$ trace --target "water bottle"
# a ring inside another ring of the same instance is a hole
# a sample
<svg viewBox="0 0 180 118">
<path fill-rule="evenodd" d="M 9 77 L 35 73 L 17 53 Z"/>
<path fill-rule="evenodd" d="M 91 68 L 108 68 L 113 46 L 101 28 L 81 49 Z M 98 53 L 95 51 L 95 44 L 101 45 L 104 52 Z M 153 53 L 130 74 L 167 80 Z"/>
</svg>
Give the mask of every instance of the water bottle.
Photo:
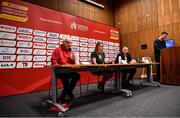
<svg viewBox="0 0 180 118">
<path fill-rule="evenodd" d="M 122 61 L 122 57 L 120 55 L 118 59 L 120 65 L 122 63 L 121 59 Z"/>
</svg>

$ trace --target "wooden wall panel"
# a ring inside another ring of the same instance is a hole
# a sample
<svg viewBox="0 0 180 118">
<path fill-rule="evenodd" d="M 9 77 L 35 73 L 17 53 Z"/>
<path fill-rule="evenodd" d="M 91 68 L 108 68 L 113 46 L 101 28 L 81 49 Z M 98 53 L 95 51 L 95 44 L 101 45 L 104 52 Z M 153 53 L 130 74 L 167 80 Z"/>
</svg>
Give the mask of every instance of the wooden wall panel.
<svg viewBox="0 0 180 118">
<path fill-rule="evenodd" d="M 60 11 L 61 11 L 74 15 L 82 17 L 88 19 L 96 21 L 104 24 L 113 26 L 114 24 L 114 16 L 112 11 L 113 11 L 112 5 L 113 5 L 111 0 L 101 0 L 101 3 L 104 4 L 105 8 L 106 9 L 102 9 L 86 3 L 82 2 L 78 0 L 22 0 L 25 1 L 30 2 L 38 5 L 53 9 Z"/>
</svg>

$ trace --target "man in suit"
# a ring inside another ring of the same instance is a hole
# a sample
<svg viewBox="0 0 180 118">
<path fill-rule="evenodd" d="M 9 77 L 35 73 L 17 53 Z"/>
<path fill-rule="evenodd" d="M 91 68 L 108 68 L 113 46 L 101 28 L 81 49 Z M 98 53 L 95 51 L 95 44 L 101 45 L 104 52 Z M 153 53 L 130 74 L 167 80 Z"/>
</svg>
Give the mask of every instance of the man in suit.
<svg viewBox="0 0 180 118">
<path fill-rule="evenodd" d="M 166 48 L 165 41 L 164 41 L 167 37 L 168 33 L 166 32 L 162 32 L 159 38 L 155 40 L 154 39 L 153 45 L 154 43 L 154 47 L 155 61 L 158 63 L 160 63 L 160 51 L 164 48 Z M 157 65 L 157 78 L 158 80 L 156 81 L 160 82 L 160 65 Z"/>
<path fill-rule="evenodd" d="M 116 58 L 115 63 L 122 63 L 122 62 L 124 63 L 125 62 L 129 64 L 133 64 L 136 63 L 136 60 L 131 58 L 131 55 L 129 53 L 128 47 L 124 46 L 122 49 L 122 52 L 119 53 Z M 131 86 L 130 82 L 128 81 L 132 80 L 136 72 L 136 69 L 125 69 L 127 70 L 122 70 L 123 75 L 122 86 L 126 88 L 127 87 Z M 121 62 L 119 61 L 123 61 Z"/>
</svg>

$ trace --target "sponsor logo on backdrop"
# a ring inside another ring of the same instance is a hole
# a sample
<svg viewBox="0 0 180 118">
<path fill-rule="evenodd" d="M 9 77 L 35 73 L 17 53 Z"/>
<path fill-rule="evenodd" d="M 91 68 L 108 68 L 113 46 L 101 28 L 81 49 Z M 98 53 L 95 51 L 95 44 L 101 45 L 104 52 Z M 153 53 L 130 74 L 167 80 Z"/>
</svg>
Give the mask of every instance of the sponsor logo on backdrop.
<svg viewBox="0 0 180 118">
<path fill-rule="evenodd" d="M 111 58 L 114 58 L 115 56 L 115 54 L 109 54 L 110 59 Z"/>
<path fill-rule="evenodd" d="M 110 30 L 110 39 L 118 40 L 119 38 L 119 32 L 115 30 Z"/>
<path fill-rule="evenodd" d="M 105 35 L 106 33 L 103 31 L 97 30 L 93 30 L 94 33 L 97 33 Z"/>
<path fill-rule="evenodd" d="M 73 46 L 70 48 L 74 51 L 79 51 L 79 47 Z"/>
<path fill-rule="evenodd" d="M 0 61 L 15 61 L 16 57 L 16 55 L 0 55 Z"/>
<path fill-rule="evenodd" d="M 96 40 L 96 43 L 99 42 L 103 41 L 101 40 Z"/>
<path fill-rule="evenodd" d="M 113 48 L 117 51 L 119 51 L 119 47 L 115 47 Z"/>
<path fill-rule="evenodd" d="M 79 41 L 79 36 L 71 36 L 71 40 L 75 41 Z"/>
<path fill-rule="evenodd" d="M 0 38 L 7 39 L 13 39 L 13 41 L 16 37 L 16 34 L 12 33 L 2 32 L 0 32 Z"/>
<path fill-rule="evenodd" d="M 72 44 L 70 45 L 75 46 L 79 46 L 79 42 L 72 41 Z"/>
<path fill-rule="evenodd" d="M 47 43 L 58 44 L 59 43 L 59 39 L 48 38 L 47 41 Z"/>
<path fill-rule="evenodd" d="M 59 36 L 59 34 L 58 33 L 48 32 L 47 35 L 47 37 L 56 38 L 60 37 Z"/>
<path fill-rule="evenodd" d="M 16 30 L 16 27 L 7 25 L 2 25 L 1 23 L 0 27 L 0 31 L 13 32 L 17 31 Z"/>
<path fill-rule="evenodd" d="M 18 47 L 24 47 L 28 48 L 32 47 L 32 42 L 28 42 L 18 41 L 17 46 Z"/>
<path fill-rule="evenodd" d="M 88 42 L 91 43 L 96 43 L 96 40 L 94 39 L 89 39 Z"/>
<path fill-rule="evenodd" d="M 82 37 L 80 37 L 80 41 L 83 42 L 88 42 L 88 38 Z"/>
<path fill-rule="evenodd" d="M 93 52 L 94 50 L 94 48 L 88 48 L 88 52 Z"/>
<path fill-rule="evenodd" d="M 52 44 L 48 44 L 47 47 L 47 49 L 56 49 L 54 48 L 59 47 L 59 45 Z"/>
<path fill-rule="evenodd" d="M 42 43 L 34 43 L 33 48 L 38 48 L 45 49 L 46 48 L 46 44 Z"/>
<path fill-rule="evenodd" d="M 61 40 L 60 39 L 59 44 L 63 44 L 63 40 Z"/>
<path fill-rule="evenodd" d="M 88 56 L 88 52 L 80 52 L 80 56 L 84 56 L 87 57 Z"/>
<path fill-rule="evenodd" d="M 93 43 L 89 43 L 88 46 L 88 47 L 93 48 L 95 48 L 96 44 L 95 43 L 91 44 Z"/>
<path fill-rule="evenodd" d="M 45 55 L 46 54 L 46 50 L 34 49 L 33 54 L 36 55 Z"/>
<path fill-rule="evenodd" d="M 105 57 L 109 57 L 109 54 L 107 53 L 106 52 Z"/>
<path fill-rule="evenodd" d="M 19 48 L 17 50 L 17 54 L 32 54 L 32 49 Z"/>
<path fill-rule="evenodd" d="M 3 47 L 0 47 L 0 53 L 5 54 L 15 54 L 16 50 L 16 48 Z"/>
<path fill-rule="evenodd" d="M 91 57 L 91 53 L 89 53 L 88 56 Z"/>
<path fill-rule="evenodd" d="M 18 62 L 16 67 L 19 68 L 31 68 L 32 66 L 32 62 Z"/>
<path fill-rule="evenodd" d="M 80 51 L 86 51 L 87 53 L 88 49 L 89 48 L 84 47 L 80 47 Z"/>
<path fill-rule="evenodd" d="M 39 30 L 34 30 L 34 31 L 33 35 L 40 36 L 46 36 L 46 33 L 48 32 Z"/>
<path fill-rule="evenodd" d="M 60 39 L 71 39 L 70 36 L 71 35 L 64 34 L 60 34 Z"/>
<path fill-rule="evenodd" d="M 119 48 L 119 43 L 114 43 L 114 46 L 118 46 Z"/>
<path fill-rule="evenodd" d="M 115 51 L 113 50 L 109 50 L 109 53 L 115 53 Z"/>
<path fill-rule="evenodd" d="M 30 35 L 26 35 L 18 34 L 17 39 L 18 40 L 28 41 L 32 41 L 32 36 Z"/>
<path fill-rule="evenodd" d="M 110 51 L 106 49 L 102 50 L 106 53 L 108 53 Z"/>
<path fill-rule="evenodd" d="M 47 50 L 47 55 L 52 55 L 52 54 L 54 50 Z"/>
<path fill-rule="evenodd" d="M 51 57 L 53 56 L 48 56 L 47 59 L 47 61 L 51 61 Z"/>
<path fill-rule="evenodd" d="M 32 55 L 18 55 L 17 60 L 18 61 L 32 61 Z"/>
<path fill-rule="evenodd" d="M 103 49 L 109 49 L 107 48 L 109 47 L 104 45 Z"/>
<path fill-rule="evenodd" d="M 51 66 L 51 62 L 47 62 L 47 66 Z"/>
<path fill-rule="evenodd" d="M 109 62 L 109 58 L 105 58 L 105 62 Z"/>
<path fill-rule="evenodd" d="M 104 45 L 108 45 L 109 42 L 107 41 L 102 41 Z"/>
<path fill-rule="evenodd" d="M 88 45 L 88 43 L 81 42 L 80 45 L 82 47 L 87 47 Z"/>
<path fill-rule="evenodd" d="M 3 1 L 1 5 L 2 5 L 1 8 L 0 18 L 11 20 L 22 22 L 26 22 L 28 19 L 28 14 L 27 16 L 28 12 L 28 7 L 22 6 L 8 2 Z"/>
<path fill-rule="evenodd" d="M 24 28 L 20 27 L 17 29 L 17 33 L 24 34 L 32 34 L 33 30 L 34 29 Z"/>
<path fill-rule="evenodd" d="M 85 62 L 89 60 L 89 58 L 87 57 L 80 57 L 80 61 Z"/>
<path fill-rule="evenodd" d="M 114 42 L 109 42 L 109 45 L 113 46 L 114 44 Z"/>
<path fill-rule="evenodd" d="M 114 49 L 114 47 L 113 46 L 109 46 L 109 49 Z"/>
<path fill-rule="evenodd" d="M 33 59 L 33 61 L 46 61 L 46 56 L 34 56 Z"/>
<path fill-rule="evenodd" d="M 0 68 L 15 68 L 16 64 L 16 62 L 0 62 Z"/>
<path fill-rule="evenodd" d="M 16 45 L 16 41 L 4 40 L 0 40 L 0 46 L 9 46 L 14 47 Z"/>
<path fill-rule="evenodd" d="M 46 38 L 45 37 L 41 37 L 35 36 L 34 37 L 33 41 L 36 42 L 46 42 Z"/>
<path fill-rule="evenodd" d="M 33 67 L 36 68 L 42 67 L 46 66 L 46 62 L 34 62 Z"/>
<path fill-rule="evenodd" d="M 83 31 L 83 32 L 88 31 L 88 26 L 87 26 L 80 24 L 79 24 L 74 21 L 73 21 L 70 26 L 70 27 L 72 30 L 76 30 Z"/>
</svg>

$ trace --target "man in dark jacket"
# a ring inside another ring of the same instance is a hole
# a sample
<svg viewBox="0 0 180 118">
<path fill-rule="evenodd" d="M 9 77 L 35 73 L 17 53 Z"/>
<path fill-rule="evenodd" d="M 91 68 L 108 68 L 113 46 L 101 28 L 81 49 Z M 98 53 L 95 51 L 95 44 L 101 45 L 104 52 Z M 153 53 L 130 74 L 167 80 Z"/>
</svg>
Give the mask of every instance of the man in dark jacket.
<svg viewBox="0 0 180 118">
<path fill-rule="evenodd" d="M 167 32 L 162 32 L 159 38 L 153 41 L 155 42 L 152 44 L 154 44 L 154 48 L 155 60 L 157 63 L 160 63 L 160 53 L 161 49 L 166 48 L 165 41 L 164 41 L 166 38 L 168 34 Z M 157 77 L 159 83 L 160 81 L 160 65 L 157 65 Z"/>
<path fill-rule="evenodd" d="M 136 63 L 136 60 L 131 58 L 131 56 L 128 52 L 128 47 L 123 46 L 125 47 L 122 48 L 122 52 L 119 53 L 116 58 L 115 63 L 123 63 L 132 64 Z M 132 80 L 136 72 L 136 69 L 125 69 L 127 70 L 122 70 L 123 76 L 122 85 L 123 87 L 127 87 L 131 85 L 129 81 Z"/>
</svg>

